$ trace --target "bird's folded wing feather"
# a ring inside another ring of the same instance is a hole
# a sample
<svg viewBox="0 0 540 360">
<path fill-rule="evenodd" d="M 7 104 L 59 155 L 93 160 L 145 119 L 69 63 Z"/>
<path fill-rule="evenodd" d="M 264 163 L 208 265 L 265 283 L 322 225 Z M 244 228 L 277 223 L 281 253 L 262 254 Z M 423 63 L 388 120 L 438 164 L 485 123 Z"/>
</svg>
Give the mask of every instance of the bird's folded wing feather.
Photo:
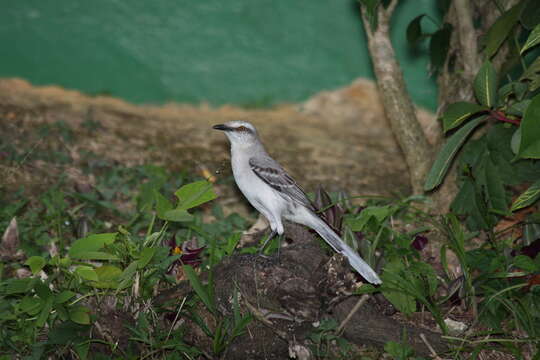
<svg viewBox="0 0 540 360">
<path fill-rule="evenodd" d="M 259 156 L 250 158 L 249 163 L 252 170 L 260 179 L 279 192 L 281 196 L 286 196 L 294 201 L 303 205 L 312 210 L 314 209 L 314 207 L 301 188 L 287 172 L 274 160 L 268 156 Z"/>
</svg>

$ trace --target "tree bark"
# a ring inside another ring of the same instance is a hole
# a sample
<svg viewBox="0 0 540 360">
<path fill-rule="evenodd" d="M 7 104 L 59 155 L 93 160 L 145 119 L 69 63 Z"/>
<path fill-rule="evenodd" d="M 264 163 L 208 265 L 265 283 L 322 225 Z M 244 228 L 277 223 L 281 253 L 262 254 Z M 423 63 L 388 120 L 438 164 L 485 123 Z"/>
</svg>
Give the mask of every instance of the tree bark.
<svg viewBox="0 0 540 360">
<path fill-rule="evenodd" d="M 385 111 L 394 134 L 404 154 L 410 173 L 410 180 L 414 194 L 422 194 L 425 177 L 430 168 L 432 156 L 430 146 L 416 117 L 414 106 L 408 94 L 400 67 L 396 59 L 395 53 L 389 37 L 389 21 L 398 1 L 393 0 L 386 9 L 382 5 L 377 8 L 378 24 L 376 29 L 372 30 L 364 7 L 362 7 L 362 15 L 364 27 L 368 38 L 368 47 L 371 55 L 373 66 Z"/>
</svg>

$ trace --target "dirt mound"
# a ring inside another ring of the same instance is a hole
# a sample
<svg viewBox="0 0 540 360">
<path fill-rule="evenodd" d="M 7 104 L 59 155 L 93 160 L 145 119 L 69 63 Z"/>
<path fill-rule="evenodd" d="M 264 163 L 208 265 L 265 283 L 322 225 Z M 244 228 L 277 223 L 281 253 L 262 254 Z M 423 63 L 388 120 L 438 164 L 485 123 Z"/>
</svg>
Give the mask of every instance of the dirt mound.
<svg viewBox="0 0 540 360">
<path fill-rule="evenodd" d="M 70 145 L 68 149 L 74 156 L 82 151 L 90 151 L 105 158 L 127 165 L 152 163 L 176 170 L 199 171 L 203 166 L 220 176 L 230 176 L 228 145 L 224 135 L 212 130 L 210 125 L 236 119 L 250 121 L 257 126 L 268 151 L 288 170 L 307 191 L 313 191 L 319 183 L 332 191 L 344 189 L 355 195 L 384 195 L 409 193 L 408 175 L 404 160 L 387 124 L 375 85 L 371 81 L 360 79 L 348 87 L 334 91 L 321 93 L 300 105 L 283 105 L 268 109 L 248 109 L 231 106 L 213 107 L 203 104 L 197 106 L 176 104 L 138 106 L 110 97 L 91 97 L 77 92 L 53 86 L 36 87 L 21 79 L 0 79 L 0 126 L 4 139 L 26 155 L 18 164 L 6 163 L 0 155 L 0 164 L 5 186 L 12 187 L 23 182 L 28 185 L 42 181 L 34 150 L 40 146 L 39 139 L 29 140 L 28 133 L 43 124 L 62 122 L 79 135 L 75 144 Z M 434 123 L 433 116 L 420 109 L 419 116 L 425 129 L 429 129 Z M 89 123 L 94 125 L 93 131 L 88 131 Z M 52 171 L 42 169 L 43 176 Z"/>
</svg>

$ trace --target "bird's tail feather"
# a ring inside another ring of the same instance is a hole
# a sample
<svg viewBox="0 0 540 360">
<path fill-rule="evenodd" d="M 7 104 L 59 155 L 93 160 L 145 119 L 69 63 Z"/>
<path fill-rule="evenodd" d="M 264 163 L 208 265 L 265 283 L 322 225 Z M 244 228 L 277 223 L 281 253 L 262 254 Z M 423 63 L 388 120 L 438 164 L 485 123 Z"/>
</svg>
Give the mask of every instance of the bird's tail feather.
<svg viewBox="0 0 540 360">
<path fill-rule="evenodd" d="M 312 214 L 310 224 L 304 224 L 310 227 L 318 233 L 336 252 L 340 253 L 346 257 L 353 268 L 368 281 L 373 284 L 381 284 L 382 282 L 377 274 L 358 254 L 358 253 L 349 246 L 321 219 L 316 214 Z"/>
</svg>

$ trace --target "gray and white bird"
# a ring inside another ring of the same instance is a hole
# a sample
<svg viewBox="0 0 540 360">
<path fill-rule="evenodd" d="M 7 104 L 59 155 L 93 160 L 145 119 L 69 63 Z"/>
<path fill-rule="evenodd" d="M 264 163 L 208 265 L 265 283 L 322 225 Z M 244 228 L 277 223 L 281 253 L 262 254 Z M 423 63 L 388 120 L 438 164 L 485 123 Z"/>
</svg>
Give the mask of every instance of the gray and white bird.
<svg viewBox="0 0 540 360">
<path fill-rule="evenodd" d="M 254 126 L 250 123 L 242 121 L 232 121 L 224 124 L 214 125 L 213 129 L 224 131 L 231 144 L 231 164 L 235 182 L 241 191 L 254 208 L 258 210 L 268 221 L 272 231 L 270 238 L 277 234 L 282 236 L 284 229 L 281 218 L 304 225 L 314 230 L 337 252 L 345 256 L 353 268 L 369 282 L 375 284 L 382 283 L 376 272 L 350 247 L 334 232 L 328 224 L 317 215 L 316 210 L 303 191 L 290 175 L 273 159 L 267 153 Z"/>
</svg>

